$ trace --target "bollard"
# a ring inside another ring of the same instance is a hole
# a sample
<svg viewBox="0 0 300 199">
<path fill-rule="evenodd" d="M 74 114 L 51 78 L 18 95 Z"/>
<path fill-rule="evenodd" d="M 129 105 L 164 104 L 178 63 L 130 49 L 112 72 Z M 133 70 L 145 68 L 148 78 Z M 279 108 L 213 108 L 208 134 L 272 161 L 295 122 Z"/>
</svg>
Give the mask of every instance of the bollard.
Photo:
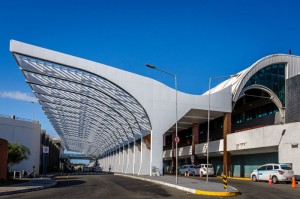
<svg viewBox="0 0 300 199">
<path fill-rule="evenodd" d="M 292 188 L 296 188 L 296 183 L 294 175 L 292 178 Z"/>
<path fill-rule="evenodd" d="M 227 176 L 223 174 L 222 173 L 223 181 L 223 185 L 224 189 L 226 189 L 227 192 L 228 186 Z"/>
<path fill-rule="evenodd" d="M 272 178 L 270 174 L 269 181 L 269 185 L 272 185 Z"/>
</svg>

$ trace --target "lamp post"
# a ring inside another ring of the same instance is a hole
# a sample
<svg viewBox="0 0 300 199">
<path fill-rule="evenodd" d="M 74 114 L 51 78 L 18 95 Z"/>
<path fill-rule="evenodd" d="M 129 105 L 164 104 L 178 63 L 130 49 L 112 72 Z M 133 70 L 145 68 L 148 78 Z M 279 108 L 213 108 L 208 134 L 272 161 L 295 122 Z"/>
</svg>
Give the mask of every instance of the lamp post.
<svg viewBox="0 0 300 199">
<path fill-rule="evenodd" d="M 235 74 L 235 75 L 224 76 L 220 76 L 211 78 L 209 78 L 209 82 L 208 99 L 208 119 L 207 136 L 207 169 L 206 182 L 208 182 L 208 172 L 209 156 L 209 144 L 210 130 L 209 125 L 210 127 L 210 102 L 211 86 L 211 81 L 215 79 L 228 78 L 234 77 L 238 75 L 239 74 Z"/>
<path fill-rule="evenodd" d="M 176 128 L 175 126 L 176 130 L 176 137 L 178 136 L 178 132 L 177 119 L 177 76 L 174 74 L 170 73 L 166 71 L 156 67 L 150 64 L 146 64 L 146 66 L 152 69 L 155 69 L 165 73 L 172 76 L 173 78 L 174 76 L 175 84 L 175 91 L 176 93 L 175 102 L 176 100 L 175 104 L 176 118 L 175 116 L 176 122 Z M 178 184 L 178 176 L 177 172 L 178 164 L 178 150 L 177 152 L 178 145 L 176 141 L 175 145 L 176 143 L 175 152 L 175 158 L 176 164 L 175 168 L 176 180 L 176 184 Z"/>
</svg>

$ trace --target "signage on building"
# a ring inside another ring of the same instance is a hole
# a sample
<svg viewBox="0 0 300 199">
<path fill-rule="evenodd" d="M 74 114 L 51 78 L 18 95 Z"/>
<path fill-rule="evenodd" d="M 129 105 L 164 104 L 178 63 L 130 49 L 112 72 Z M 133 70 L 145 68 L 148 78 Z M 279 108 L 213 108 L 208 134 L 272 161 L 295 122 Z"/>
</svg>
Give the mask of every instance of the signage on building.
<svg viewBox="0 0 300 199">
<path fill-rule="evenodd" d="M 49 147 L 47 146 L 43 146 L 43 153 L 49 153 Z"/>
</svg>

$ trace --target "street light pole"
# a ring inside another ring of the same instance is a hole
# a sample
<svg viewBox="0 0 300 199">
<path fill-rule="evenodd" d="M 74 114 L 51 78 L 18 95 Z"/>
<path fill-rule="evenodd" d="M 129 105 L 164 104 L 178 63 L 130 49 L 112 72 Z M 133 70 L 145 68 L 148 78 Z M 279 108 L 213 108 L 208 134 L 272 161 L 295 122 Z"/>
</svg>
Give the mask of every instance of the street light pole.
<svg viewBox="0 0 300 199">
<path fill-rule="evenodd" d="M 206 182 L 208 182 L 208 172 L 209 156 L 209 142 L 210 130 L 209 125 L 210 127 L 210 95 L 211 79 L 213 78 L 209 78 L 209 84 L 208 99 L 208 120 L 207 135 L 207 167 L 206 171 L 207 169 L 206 178 Z"/>
<path fill-rule="evenodd" d="M 211 86 L 211 81 L 215 79 L 228 78 L 234 77 L 238 75 L 239 74 L 234 74 L 236 75 L 222 76 L 217 77 L 209 78 L 209 82 L 208 99 L 208 119 L 207 124 L 208 122 L 207 133 L 207 163 L 206 168 L 207 166 L 206 182 L 208 182 L 208 170 L 209 166 L 208 168 L 209 160 L 209 145 L 210 129 L 210 105 L 211 107 L 210 102 Z"/>
<path fill-rule="evenodd" d="M 174 75 L 175 81 L 176 98 L 176 122 L 175 126 L 176 124 L 176 137 L 178 137 L 178 125 L 177 118 L 178 120 L 177 116 L 178 117 L 177 111 L 178 113 L 177 106 L 177 77 L 178 76 Z M 176 184 L 178 184 L 178 176 L 177 172 L 178 168 L 178 144 L 176 141 L 175 146 L 175 151 L 176 149 L 175 153 L 176 169 L 175 174 L 176 172 Z"/>
<path fill-rule="evenodd" d="M 176 93 L 175 100 L 175 112 L 176 110 L 175 116 L 176 114 L 175 118 L 176 122 L 175 126 L 176 130 L 176 138 L 178 135 L 178 127 L 177 120 L 178 116 L 177 111 L 178 113 L 177 108 L 177 76 L 174 74 L 170 73 L 166 71 L 156 67 L 150 64 L 146 64 L 146 66 L 152 69 L 155 69 L 165 73 L 172 76 L 173 78 L 174 76 L 175 84 L 175 95 Z M 175 159 L 176 163 L 174 164 L 176 164 L 175 168 L 176 180 L 176 184 L 178 184 L 178 176 L 177 172 L 178 164 L 178 149 L 177 151 L 178 145 L 176 141 L 175 146 L 176 146 L 175 149 Z"/>
</svg>

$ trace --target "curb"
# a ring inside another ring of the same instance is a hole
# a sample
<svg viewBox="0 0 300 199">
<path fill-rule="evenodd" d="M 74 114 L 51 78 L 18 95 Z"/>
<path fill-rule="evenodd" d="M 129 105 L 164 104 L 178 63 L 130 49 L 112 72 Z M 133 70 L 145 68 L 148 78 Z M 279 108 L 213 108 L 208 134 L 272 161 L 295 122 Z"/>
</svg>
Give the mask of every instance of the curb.
<svg viewBox="0 0 300 199">
<path fill-rule="evenodd" d="M 210 196 L 220 196 L 225 197 L 232 196 L 236 196 L 241 194 L 238 190 L 234 188 L 237 191 L 231 192 L 220 192 L 210 191 L 198 190 L 181 186 L 173 184 L 160 181 L 156 180 L 143 178 L 134 176 L 120 174 L 116 174 L 116 172 L 114 175 L 122 176 L 132 178 L 141 180 L 163 185 L 178 189 L 184 191 L 189 192 L 194 194 Z"/>
<path fill-rule="evenodd" d="M 0 192 L 0 196 L 6 195 L 10 195 L 19 193 L 23 193 L 27 192 L 36 191 L 52 187 L 56 185 L 57 183 L 58 182 L 54 180 L 54 183 L 47 185 L 42 186 L 38 186 L 31 188 L 19 190 L 9 191 L 4 192 Z"/>
<path fill-rule="evenodd" d="M 233 177 L 227 177 L 227 179 L 241 180 L 246 181 L 251 181 L 251 178 L 247 178 Z M 222 178 L 222 176 L 217 176 L 217 178 Z"/>
</svg>

